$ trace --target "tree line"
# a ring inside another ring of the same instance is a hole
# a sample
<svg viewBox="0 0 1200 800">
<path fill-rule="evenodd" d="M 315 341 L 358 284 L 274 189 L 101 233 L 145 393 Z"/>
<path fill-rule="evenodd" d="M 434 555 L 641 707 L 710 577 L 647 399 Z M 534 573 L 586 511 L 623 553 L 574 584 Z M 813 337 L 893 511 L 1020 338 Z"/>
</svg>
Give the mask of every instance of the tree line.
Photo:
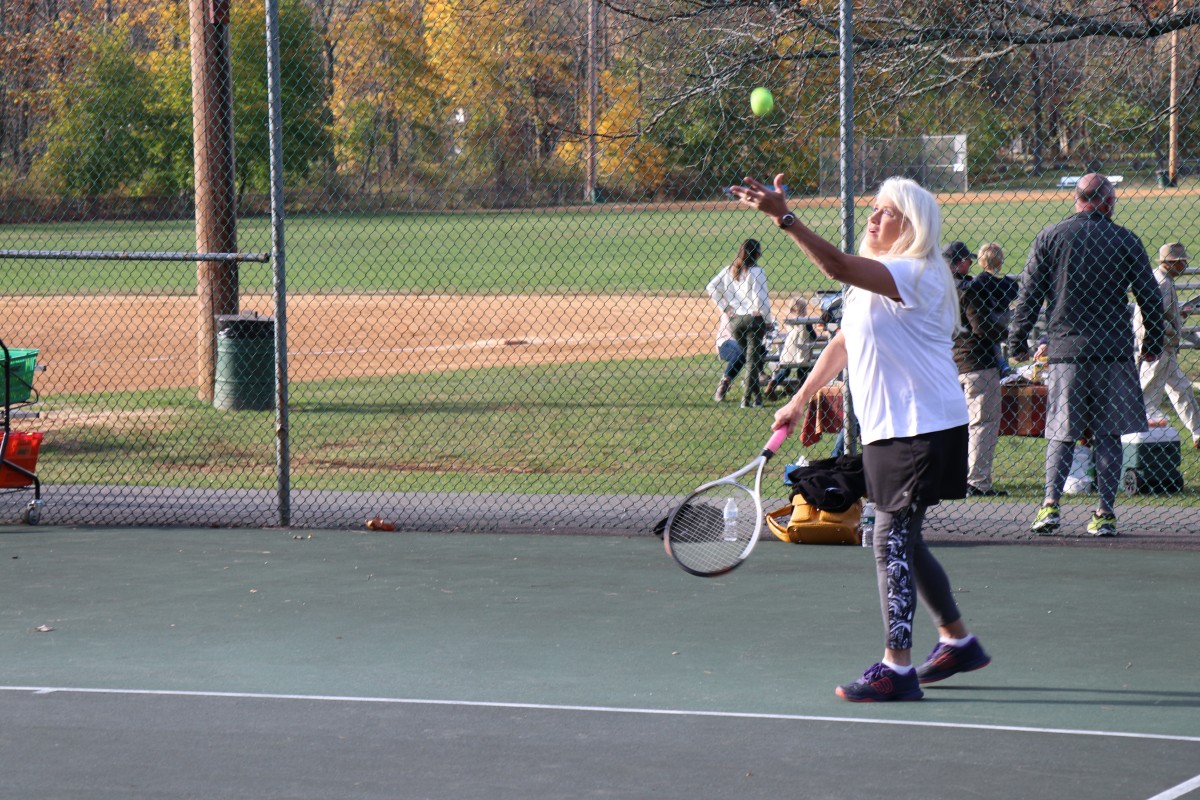
<svg viewBox="0 0 1200 800">
<path fill-rule="evenodd" d="M 580 201 L 591 157 L 603 197 L 638 199 L 702 199 L 749 170 L 787 169 L 796 191 L 815 190 L 819 140 L 838 131 L 838 3 L 815 0 L 280 0 L 284 164 L 289 188 L 313 202 L 405 207 L 502 206 Z M 921 2 L 858 3 L 855 33 L 857 131 L 873 136 L 968 133 L 974 184 L 1098 162 L 1157 165 L 1166 158 L 1168 117 L 1175 113 L 1181 157 L 1194 156 L 1195 36 L 1200 12 L 1179 9 L 1175 0 L 1089 0 L 1066 7 L 1052 0 L 940 0 Z M 188 197 L 192 189 L 191 79 L 187 0 L 0 0 L 0 185 L 6 198 Z M 229 23 L 238 190 L 250 194 L 266 192 L 269 177 L 266 72 L 262 1 L 234 0 Z M 749 114 L 748 91 L 759 84 L 772 88 L 778 110 L 764 119 Z M 1179 55 L 1174 107 L 1166 61 L 1172 45 Z"/>
</svg>

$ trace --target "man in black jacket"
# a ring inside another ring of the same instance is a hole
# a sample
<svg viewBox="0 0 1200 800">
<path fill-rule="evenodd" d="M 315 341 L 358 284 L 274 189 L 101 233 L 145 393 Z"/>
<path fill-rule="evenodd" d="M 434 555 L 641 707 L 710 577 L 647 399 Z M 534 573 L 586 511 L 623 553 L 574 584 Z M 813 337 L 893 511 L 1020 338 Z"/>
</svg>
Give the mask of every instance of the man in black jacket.
<svg viewBox="0 0 1200 800">
<path fill-rule="evenodd" d="M 992 466 L 999 435 L 1001 416 L 1001 389 L 999 369 L 995 354 L 996 346 L 1004 336 L 1005 326 L 1001 310 L 996 299 L 992 297 L 991 276 L 971 279 L 968 275 L 974 256 L 962 241 L 953 241 L 944 248 L 943 254 L 957 282 L 961 314 L 961 331 L 954 340 L 953 353 L 968 406 L 969 420 L 967 496 L 1003 496 L 1008 493 L 992 486 Z"/>
<path fill-rule="evenodd" d="M 1036 533 L 1051 533 L 1061 525 L 1059 502 L 1071 462 L 1074 441 L 1087 434 L 1092 440 L 1099 496 L 1097 507 L 1086 528 L 1095 536 L 1116 536 L 1115 499 L 1120 479 L 1123 434 L 1147 430 L 1134 354 L 1135 342 L 1126 298 L 1131 290 L 1143 317 L 1145 329 L 1140 356 L 1147 363 L 1156 360 L 1163 349 L 1163 306 L 1145 248 L 1137 235 L 1111 221 L 1117 198 L 1113 185 L 1103 174 L 1091 173 L 1080 178 L 1075 191 L 1075 215 L 1038 233 L 1023 273 L 1009 334 L 1009 354 L 1020 361 L 1028 356 L 1028 337 L 1045 302 L 1048 342 L 1045 499 L 1031 527 Z"/>
</svg>

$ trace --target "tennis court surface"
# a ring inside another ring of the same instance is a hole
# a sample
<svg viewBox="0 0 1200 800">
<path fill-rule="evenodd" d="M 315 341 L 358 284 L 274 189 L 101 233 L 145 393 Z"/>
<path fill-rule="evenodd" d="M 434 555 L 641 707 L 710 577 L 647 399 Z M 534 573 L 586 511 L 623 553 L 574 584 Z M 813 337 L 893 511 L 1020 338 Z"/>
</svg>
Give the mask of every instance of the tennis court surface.
<svg viewBox="0 0 1200 800">
<path fill-rule="evenodd" d="M 762 543 L 743 568 L 715 581 L 690 577 L 674 566 L 655 537 L 434 534 L 278 530 L 13 528 L 0 528 L 0 797 L 28 799 L 253 798 L 514 798 L 1044 798 L 1200 798 L 1199 551 L 939 543 L 968 622 L 994 657 L 991 667 L 928 687 L 922 703 L 854 705 L 833 696 L 834 685 L 855 678 L 880 653 L 882 633 L 869 554 L 860 548 Z M 916 656 L 933 647 L 934 628 L 918 610 Z"/>
</svg>

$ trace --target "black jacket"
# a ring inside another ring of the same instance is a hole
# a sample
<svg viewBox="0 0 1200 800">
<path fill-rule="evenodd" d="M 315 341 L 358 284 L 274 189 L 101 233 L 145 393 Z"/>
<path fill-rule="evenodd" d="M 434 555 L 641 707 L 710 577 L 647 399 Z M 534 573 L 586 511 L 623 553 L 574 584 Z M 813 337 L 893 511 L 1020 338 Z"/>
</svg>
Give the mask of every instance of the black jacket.
<svg viewBox="0 0 1200 800">
<path fill-rule="evenodd" d="M 1001 276 L 986 272 L 982 272 L 972 279 L 973 289 L 978 291 L 984 300 L 989 303 L 994 310 L 1003 313 L 1008 311 L 1017 297 L 1019 286 L 1018 280 L 1010 276 Z"/>
<path fill-rule="evenodd" d="M 997 369 L 995 346 L 1003 340 L 1006 328 L 1006 309 L 998 305 L 1000 288 L 992 285 L 999 280 L 990 274 L 985 273 L 975 278 L 960 278 L 956 275 L 960 303 L 962 332 L 955 338 L 953 345 L 953 355 L 960 374 L 986 369 Z"/>
<path fill-rule="evenodd" d="M 1028 338 L 1045 302 L 1047 321 L 1048 354 L 1050 362 L 1083 363 L 1111 363 L 1132 359 L 1135 345 L 1127 296 L 1131 290 L 1146 322 L 1142 354 L 1157 357 L 1163 350 L 1163 306 L 1144 245 L 1134 233 L 1116 224 L 1100 212 L 1080 212 L 1038 233 L 1022 276 L 1009 333 L 1009 353 L 1016 358 L 1028 353 Z"/>
<path fill-rule="evenodd" d="M 794 500 L 796 494 L 800 494 L 810 506 L 823 510 L 838 513 L 846 511 L 866 493 L 865 475 L 863 469 L 862 454 L 857 454 L 817 460 L 803 466 L 790 465 L 785 468 L 785 482 L 793 487 L 791 496 Z"/>
</svg>

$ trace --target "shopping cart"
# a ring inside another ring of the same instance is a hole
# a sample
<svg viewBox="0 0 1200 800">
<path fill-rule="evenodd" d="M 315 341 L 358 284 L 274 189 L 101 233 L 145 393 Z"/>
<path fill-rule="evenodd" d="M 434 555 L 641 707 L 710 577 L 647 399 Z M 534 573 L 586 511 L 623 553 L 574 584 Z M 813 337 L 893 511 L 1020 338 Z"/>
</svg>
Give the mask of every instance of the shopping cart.
<svg viewBox="0 0 1200 800">
<path fill-rule="evenodd" d="M 37 460 L 43 436 L 40 432 L 12 431 L 11 420 L 16 414 L 37 416 L 17 410 L 37 403 L 40 397 L 33 385 L 33 377 L 38 368 L 36 361 L 38 349 L 10 348 L 0 339 L 0 352 L 3 356 L 0 365 L 3 387 L 3 430 L 0 439 L 0 493 L 5 493 L 32 490 L 34 496 L 24 510 L 23 518 L 27 524 L 35 525 L 40 522 L 43 503 L 41 496 L 41 483 L 36 472 Z"/>
</svg>

